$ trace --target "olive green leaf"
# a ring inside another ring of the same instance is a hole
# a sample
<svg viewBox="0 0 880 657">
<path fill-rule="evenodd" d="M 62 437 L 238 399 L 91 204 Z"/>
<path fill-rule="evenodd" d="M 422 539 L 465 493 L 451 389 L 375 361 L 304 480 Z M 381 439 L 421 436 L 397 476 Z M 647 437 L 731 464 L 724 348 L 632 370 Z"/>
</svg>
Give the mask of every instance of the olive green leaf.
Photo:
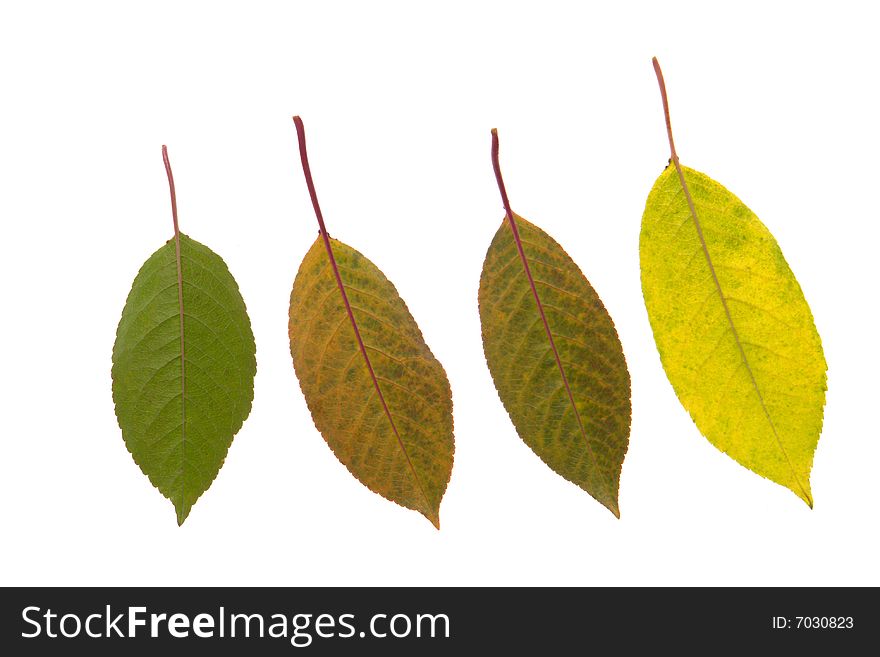
<svg viewBox="0 0 880 657">
<path fill-rule="evenodd" d="M 451 474 L 454 446 L 451 390 L 444 370 L 428 348 L 417 325 L 394 286 L 369 259 L 345 244 L 327 235 L 307 161 L 304 129 L 300 117 L 294 117 L 304 172 L 321 232 L 304 258 L 294 282 L 290 300 L 289 335 L 294 367 L 313 420 L 335 455 L 359 481 L 378 494 L 409 509 L 418 511 L 439 528 L 439 507 Z"/>
<path fill-rule="evenodd" d="M 498 137 L 493 129 L 493 162 L 506 214 L 488 250 L 480 279 L 479 304 L 484 350 L 488 366 L 502 402 L 521 438 L 544 462 L 560 475 L 582 488 L 619 517 L 618 496 L 620 473 L 628 445 L 631 415 L 630 379 L 622 348 L 612 320 L 594 289 L 562 247 L 541 229 L 511 212 L 498 163 Z"/>
<path fill-rule="evenodd" d="M 663 367 L 678 397 L 706 439 L 745 467 L 793 491 L 812 507 L 809 477 L 813 456 L 822 428 L 827 368 L 820 339 L 808 304 L 774 237 L 755 215 L 732 193 L 704 174 L 680 165 L 672 138 L 666 93 L 657 59 L 653 59 L 662 94 L 672 158 L 648 196 L 640 234 L 641 280 L 646 307 Z"/>
<path fill-rule="evenodd" d="M 217 475 L 233 439 L 250 412 L 256 366 L 254 341 L 244 302 L 235 281 L 221 258 L 207 247 L 179 232 L 173 180 L 166 150 L 162 147 L 171 190 L 175 236 L 149 257 L 136 276 L 122 313 L 112 354 L 112 389 L 116 412 L 126 446 L 148 479 L 174 504 L 179 525 L 183 523 L 197 499 L 207 490 Z"/>
</svg>

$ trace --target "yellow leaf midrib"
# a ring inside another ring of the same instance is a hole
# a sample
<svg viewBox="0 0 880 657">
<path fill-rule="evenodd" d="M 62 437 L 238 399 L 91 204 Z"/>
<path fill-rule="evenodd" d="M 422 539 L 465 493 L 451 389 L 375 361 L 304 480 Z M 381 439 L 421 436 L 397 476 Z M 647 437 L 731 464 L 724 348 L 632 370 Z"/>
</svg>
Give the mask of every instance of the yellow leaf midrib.
<svg viewBox="0 0 880 657">
<path fill-rule="evenodd" d="M 691 218 L 695 227 L 702 251 L 709 268 L 718 296 L 721 301 L 730 330 L 758 400 L 776 441 L 791 471 L 792 476 L 800 490 L 804 499 L 812 509 L 813 503 L 812 497 L 802 483 L 788 453 L 781 440 L 751 366 L 736 328 L 729 306 L 714 265 L 702 228 L 693 199 L 690 193 L 682 168 L 677 159 L 673 157 L 673 163 L 677 173 L 681 187 L 686 199 Z"/>
</svg>

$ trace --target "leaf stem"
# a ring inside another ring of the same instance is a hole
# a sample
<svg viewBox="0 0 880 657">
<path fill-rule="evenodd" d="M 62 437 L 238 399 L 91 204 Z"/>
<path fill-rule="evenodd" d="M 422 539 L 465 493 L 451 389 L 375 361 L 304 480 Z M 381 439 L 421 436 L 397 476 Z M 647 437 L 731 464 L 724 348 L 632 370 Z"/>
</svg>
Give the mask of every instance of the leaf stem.
<svg viewBox="0 0 880 657">
<path fill-rule="evenodd" d="M 497 131 L 494 127 L 491 131 L 492 139 L 491 154 L 494 172 L 505 210 L 507 219 L 511 228 L 516 246 L 528 280 L 543 325 L 572 407 L 590 459 L 595 467 L 599 467 L 578 409 L 549 325 L 522 243 L 506 190 L 500 168 L 499 157 L 499 141 Z M 616 517 L 620 517 L 618 505 L 604 477 L 598 478 L 603 482 L 608 498 L 604 501 L 600 500 Z"/>
<path fill-rule="evenodd" d="M 175 185 L 166 145 L 162 145 L 162 154 L 168 180 L 170 191 L 172 214 L 175 237 L 179 236 L 179 228 L 177 206 Z"/>
<path fill-rule="evenodd" d="M 679 168 L 677 152 L 675 148 L 671 124 L 667 93 L 664 78 L 657 58 L 653 56 L 652 62 L 660 89 L 667 131 L 668 139 L 670 147 L 671 157 L 677 168 Z M 687 199 L 690 200 L 689 194 Z"/>
<path fill-rule="evenodd" d="M 336 270 L 336 265 L 328 239 L 329 237 L 325 225 L 313 181 L 308 159 L 304 125 L 299 116 L 294 116 L 293 120 L 296 128 L 302 167 L 307 186 L 318 223 L 320 231 L 323 237 L 335 272 Z"/>
<path fill-rule="evenodd" d="M 334 256 L 330 239 L 325 226 L 311 174 L 307 153 L 304 124 L 299 116 L 294 116 L 293 120 L 296 128 L 303 171 L 325 248 L 356 339 L 378 397 L 395 436 L 415 480 L 417 486 L 426 504 L 426 510 L 424 514 L 439 531 L 439 513 L 434 508 L 425 491 L 401 437 L 380 386 L 368 354 L 357 323 Z"/>
<path fill-rule="evenodd" d="M 185 461 L 186 438 L 186 405 L 185 401 L 186 387 L 184 316 L 183 283 L 181 251 L 181 243 L 178 218 L 175 186 L 167 148 L 164 144 L 162 145 L 162 154 L 169 185 L 173 218 L 178 291 L 180 339 L 181 369 L 181 447 Z M 182 524 L 189 512 L 187 508 L 183 514 L 183 508 L 177 509 L 178 525 Z M 184 490 L 183 488 L 185 479 L 181 476 L 181 501 L 185 504 Z"/>
</svg>

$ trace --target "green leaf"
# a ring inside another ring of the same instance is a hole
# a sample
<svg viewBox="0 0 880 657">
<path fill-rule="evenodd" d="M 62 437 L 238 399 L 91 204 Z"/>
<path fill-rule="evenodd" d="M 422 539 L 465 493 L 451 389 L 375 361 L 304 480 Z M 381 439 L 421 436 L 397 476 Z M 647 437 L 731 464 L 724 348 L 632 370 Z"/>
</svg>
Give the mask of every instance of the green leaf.
<svg viewBox="0 0 880 657">
<path fill-rule="evenodd" d="M 627 450 L 631 416 L 630 379 L 624 355 L 614 324 L 594 289 L 562 247 L 544 231 L 511 212 L 497 162 L 497 134 L 493 130 L 493 161 L 507 214 L 489 248 L 480 278 L 479 305 L 484 349 L 489 369 L 500 397 L 520 437 L 552 470 L 579 486 L 619 517 L 618 496 L 621 467 Z"/>
<path fill-rule="evenodd" d="M 793 491 L 809 505 L 813 504 L 809 480 L 813 456 L 822 428 L 827 368 L 820 340 L 808 304 L 774 237 L 755 215 L 732 193 L 704 174 L 679 165 L 669 127 L 672 161 L 656 182 L 647 199 L 640 236 L 641 278 L 646 307 L 663 366 L 680 400 L 706 439 L 745 467 Z M 655 62 L 668 118 L 668 106 L 659 65 Z"/>
<path fill-rule="evenodd" d="M 299 268 L 290 297 L 289 336 L 294 368 L 315 424 L 336 456 L 361 483 L 386 498 L 423 515 L 439 528 L 439 507 L 451 474 L 454 446 L 451 390 L 444 370 L 428 348 L 417 325 L 394 286 L 373 263 L 357 251 L 327 235 L 308 166 L 302 122 L 295 117 L 304 169 L 321 231 Z"/>
<path fill-rule="evenodd" d="M 135 279 L 123 310 L 113 350 L 112 387 L 116 413 L 127 449 L 150 480 L 174 505 L 179 525 L 185 520 L 197 499 L 211 484 L 222 465 L 233 438 L 250 412 L 256 366 L 254 340 L 245 307 L 236 283 L 222 259 L 210 249 L 179 232 L 145 262 Z"/>
</svg>

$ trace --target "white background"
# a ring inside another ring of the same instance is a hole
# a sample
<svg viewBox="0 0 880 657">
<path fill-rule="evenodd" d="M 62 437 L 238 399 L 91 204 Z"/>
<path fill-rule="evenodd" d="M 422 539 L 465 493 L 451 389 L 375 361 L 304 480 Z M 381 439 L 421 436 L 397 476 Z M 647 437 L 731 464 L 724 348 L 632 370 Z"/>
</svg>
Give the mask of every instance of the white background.
<svg viewBox="0 0 880 657">
<path fill-rule="evenodd" d="M 877 21 L 869 3 L 574 3 L 207 3 L 153 1 L 136 10 L 130 3 L 4 3 L 0 15 L 0 211 L 2 219 L 2 451 L 0 455 L 0 584 L 453 585 L 803 584 L 878 585 L 877 268 L 880 114 Z M 637 245 L 644 198 L 669 157 L 651 55 L 664 66 L 680 157 L 737 193 L 775 234 L 811 305 L 830 366 L 826 420 L 812 475 L 815 510 L 721 454 L 698 433 L 663 374 L 641 298 Z M 350 476 L 315 430 L 293 372 L 286 331 L 288 295 L 299 263 L 316 234 L 290 116 L 304 117 L 315 179 L 330 232 L 363 252 L 394 281 L 452 382 L 455 418 L 455 463 L 437 532 L 424 518 L 377 497 Z M 482 354 L 476 298 L 482 259 L 503 214 L 489 159 L 490 127 L 500 129 L 502 165 L 514 209 L 552 234 L 584 270 L 616 322 L 632 375 L 634 416 L 620 492 L 621 520 L 546 467 L 518 438 L 496 394 Z M 259 349 L 255 403 L 216 481 L 179 529 L 171 505 L 147 482 L 125 449 L 113 411 L 109 371 L 115 329 L 132 279 L 143 261 L 172 234 L 168 190 L 159 150 L 168 143 L 177 184 L 182 229 L 221 254 L 240 283 Z"/>
</svg>

